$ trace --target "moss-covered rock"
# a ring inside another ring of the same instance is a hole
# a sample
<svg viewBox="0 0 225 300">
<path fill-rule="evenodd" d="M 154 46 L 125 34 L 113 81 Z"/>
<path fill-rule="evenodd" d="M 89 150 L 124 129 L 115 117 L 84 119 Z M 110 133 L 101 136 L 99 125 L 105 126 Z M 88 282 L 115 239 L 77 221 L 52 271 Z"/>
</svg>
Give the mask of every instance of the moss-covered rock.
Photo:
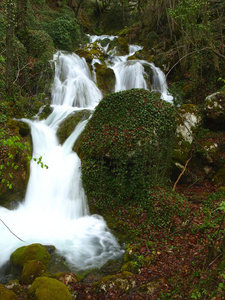
<svg viewBox="0 0 225 300">
<path fill-rule="evenodd" d="M 100 90 L 102 91 L 103 95 L 105 95 L 113 91 L 114 90 L 115 82 L 116 81 L 114 72 L 111 68 L 107 68 L 106 66 L 98 64 L 95 64 L 96 69 L 96 73 L 97 83 Z"/>
<path fill-rule="evenodd" d="M 223 169 L 219 169 L 216 173 L 213 178 L 213 183 L 216 185 L 225 185 L 225 168 Z"/>
<path fill-rule="evenodd" d="M 116 51 L 116 55 L 125 55 L 129 54 L 129 46 L 128 42 L 125 38 L 121 37 L 117 38 L 113 40 L 109 43 L 108 51 L 115 49 Z"/>
<path fill-rule="evenodd" d="M 126 271 L 134 273 L 138 273 L 139 271 L 139 267 L 134 261 L 130 261 L 126 263 L 122 266 L 121 270 L 124 271 Z"/>
<path fill-rule="evenodd" d="M 88 43 L 81 49 L 76 50 L 76 54 L 77 54 L 82 57 L 83 57 L 88 61 L 86 62 L 91 63 L 93 59 L 98 59 L 102 62 L 104 62 L 104 50 L 100 43 L 100 42 L 97 41 L 93 43 L 92 44 Z"/>
<path fill-rule="evenodd" d="M 144 284 L 140 285 L 137 289 L 137 291 L 143 294 L 146 294 L 146 298 L 147 296 L 148 295 L 153 295 L 154 291 L 157 290 L 160 284 L 163 283 L 163 280 L 157 280 Z"/>
<path fill-rule="evenodd" d="M 107 276 L 103 278 L 96 283 L 94 283 L 95 291 L 98 292 L 107 292 L 108 288 L 109 289 L 113 290 L 115 287 L 119 289 L 120 291 L 125 293 L 129 292 L 129 290 L 135 286 L 135 281 L 133 278 L 134 274 L 130 272 L 124 271 L 120 273 L 119 274 Z"/>
<path fill-rule="evenodd" d="M 50 255 L 46 249 L 45 247 L 40 244 L 32 244 L 30 245 L 21 247 L 14 251 L 11 255 L 10 260 L 12 264 L 19 267 L 23 267 L 25 263 L 26 263 L 32 260 L 37 260 L 44 264 L 44 265 L 48 264 L 48 263 L 50 259 Z"/>
<path fill-rule="evenodd" d="M 20 280 L 22 284 L 29 284 L 33 282 L 37 277 L 48 277 L 49 275 L 49 273 L 45 265 L 41 262 L 37 260 L 30 260 L 24 264 Z"/>
<path fill-rule="evenodd" d="M 15 300 L 19 299 L 14 292 L 13 292 L 6 288 L 1 284 L 0 285 L 0 299 L 9 300 Z"/>
<path fill-rule="evenodd" d="M 27 295 L 28 291 L 27 287 L 22 284 L 20 284 L 18 280 L 15 280 L 11 281 L 7 284 L 4 286 L 8 289 L 14 293 L 15 293 L 19 300 L 20 299 L 27 299 Z"/>
<path fill-rule="evenodd" d="M 205 127 L 210 129 L 217 130 L 224 130 L 225 128 L 225 92 L 216 92 L 206 97 L 206 98 L 203 104 L 204 119 L 204 123 Z"/>
<path fill-rule="evenodd" d="M 61 282 L 55 279 L 44 277 L 37 277 L 31 286 L 29 290 L 29 295 L 31 299 L 40 300 L 72 300 L 72 297 L 66 286 Z"/>
<path fill-rule="evenodd" d="M 192 148 L 194 136 L 201 124 L 202 118 L 201 120 L 200 112 L 197 106 L 192 104 L 185 104 L 178 108 L 177 109 L 176 114 L 177 124 L 176 133 L 176 137 L 173 154 L 173 166 L 172 171 L 173 175 L 178 174 L 182 171 L 184 166 L 190 155 L 190 152 Z"/>
<path fill-rule="evenodd" d="M 58 129 L 57 131 L 57 135 L 61 144 L 69 137 L 79 122 L 80 122 L 89 118 L 91 114 L 91 111 L 89 110 L 81 110 L 83 111 L 78 111 L 71 114 L 60 124 Z"/>
</svg>

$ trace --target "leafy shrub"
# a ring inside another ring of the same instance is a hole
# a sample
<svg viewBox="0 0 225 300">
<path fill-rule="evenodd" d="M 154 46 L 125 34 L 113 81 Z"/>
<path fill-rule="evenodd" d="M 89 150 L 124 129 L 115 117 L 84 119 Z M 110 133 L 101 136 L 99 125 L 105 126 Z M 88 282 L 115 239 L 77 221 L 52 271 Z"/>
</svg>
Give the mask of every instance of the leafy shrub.
<svg viewBox="0 0 225 300">
<path fill-rule="evenodd" d="M 50 23 L 44 25 L 45 29 L 52 38 L 54 43 L 55 47 L 61 50 L 74 51 L 76 46 L 78 45 L 81 37 L 79 36 L 81 35 L 79 26 L 75 18 L 72 18 L 64 16 L 56 19 Z"/>
<path fill-rule="evenodd" d="M 167 174 L 170 164 L 172 145 L 173 147 L 175 119 L 172 106 L 166 102 L 162 101 L 154 93 L 141 89 L 132 89 L 132 90 L 111 94 L 105 97 L 99 104 L 81 137 L 80 148 L 82 159 L 82 163 L 83 183 L 88 197 L 100 203 L 103 198 L 116 204 L 119 201 L 127 201 L 132 199 L 138 202 L 144 190 L 148 189 L 152 186 L 166 183 L 168 178 Z"/>
<path fill-rule="evenodd" d="M 43 53 L 46 52 L 51 52 L 51 54 L 53 54 L 55 50 L 54 49 L 54 45 L 52 39 L 49 35 L 49 34 L 41 30 L 32 30 L 30 31 L 29 32 L 29 36 L 28 41 L 29 39 L 28 49 L 29 53 L 34 57 L 40 58 Z"/>
</svg>

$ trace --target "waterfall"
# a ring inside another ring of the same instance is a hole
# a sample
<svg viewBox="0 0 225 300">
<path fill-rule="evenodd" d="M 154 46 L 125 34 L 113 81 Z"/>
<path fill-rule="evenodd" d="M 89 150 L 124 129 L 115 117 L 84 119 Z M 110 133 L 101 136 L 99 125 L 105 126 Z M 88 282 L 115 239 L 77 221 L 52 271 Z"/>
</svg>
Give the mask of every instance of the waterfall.
<svg viewBox="0 0 225 300">
<path fill-rule="evenodd" d="M 135 54 L 135 52 L 139 51 L 143 49 L 143 47 L 138 45 L 129 45 L 129 54 L 122 56 L 116 56 L 116 47 L 112 50 L 108 51 L 108 45 L 102 48 L 105 53 L 109 56 L 105 62 L 106 65 L 114 71 L 116 79 L 115 92 L 126 90 L 133 88 L 139 88 L 148 89 L 148 83 L 151 84 L 151 90 L 159 92 L 161 94 L 161 98 L 166 101 L 172 103 L 174 98 L 168 93 L 168 88 L 165 74 L 163 73 L 161 69 L 155 66 L 154 63 L 150 63 L 144 60 L 135 59 L 135 60 L 130 59 L 131 56 Z M 99 36 L 94 36 L 89 36 L 91 43 L 101 40 L 108 39 L 111 41 L 118 36 L 111 36 L 107 35 Z M 152 71 L 152 76 L 150 79 L 148 74 L 146 72 L 144 66 L 149 66 Z"/>
<path fill-rule="evenodd" d="M 91 74 L 85 59 L 75 54 L 69 54 L 59 50 L 54 56 L 52 62 L 55 69 L 55 75 L 52 87 L 52 103 L 53 111 L 47 119 L 41 121 L 37 119 L 33 120 L 22 119 L 21 121 L 28 123 L 31 129 L 33 145 L 33 158 L 37 160 L 41 157 L 43 163 L 47 168 L 41 166 L 32 160 L 30 166 L 30 176 L 24 201 L 18 205 L 17 209 L 11 210 L 0 207 L 0 218 L 10 229 L 15 235 L 10 232 L 4 224 L 0 222 L 0 268 L 8 261 L 12 252 L 19 247 L 33 243 L 40 243 L 44 245 L 54 245 L 59 253 L 63 255 L 75 270 L 84 270 L 88 268 L 100 267 L 109 260 L 119 258 L 123 253 L 117 241 L 108 228 L 103 218 L 98 215 L 90 215 L 87 201 L 81 179 L 81 162 L 77 154 L 72 150 L 74 143 L 85 127 L 88 120 L 81 122 L 63 144 L 59 143 L 56 132 L 60 124 L 71 114 L 83 109 L 88 109 L 92 111 L 102 98 L 102 94 L 95 84 L 96 77 Z M 129 60 L 127 59 L 142 47 L 135 45 L 130 45 L 129 55 L 110 57 L 106 64 L 114 70 L 116 78 L 115 92 L 136 87 L 147 89 L 147 74 L 143 65 L 148 64 L 153 71 L 153 89 L 159 91 L 167 101 L 171 101 L 171 97 L 167 92 L 166 80 L 163 72 L 152 64 L 142 60 Z M 100 37 L 94 36 L 91 41 L 97 41 Z M 104 36 L 111 40 L 115 37 Z M 18 237 L 24 241 L 19 240 Z"/>
</svg>

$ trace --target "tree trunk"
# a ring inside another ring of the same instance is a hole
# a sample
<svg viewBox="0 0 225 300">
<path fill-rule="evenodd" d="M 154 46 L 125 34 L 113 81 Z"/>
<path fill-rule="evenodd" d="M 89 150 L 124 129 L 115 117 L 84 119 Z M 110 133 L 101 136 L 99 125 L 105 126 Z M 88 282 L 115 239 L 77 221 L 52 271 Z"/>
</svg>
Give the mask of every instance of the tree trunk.
<svg viewBox="0 0 225 300">
<path fill-rule="evenodd" d="M 13 0 L 5 0 L 5 8 L 7 21 L 6 34 L 6 93 L 7 97 L 12 98 L 13 98 L 13 86 L 14 72 L 13 63 L 14 59 L 13 55 L 14 41 L 15 18 L 15 1 Z"/>
<path fill-rule="evenodd" d="M 22 41 L 27 37 L 23 36 L 26 35 L 26 20 L 27 4 L 27 0 L 17 0 L 17 24 L 16 31 L 18 36 L 19 34 L 19 38 L 23 40 Z"/>
</svg>

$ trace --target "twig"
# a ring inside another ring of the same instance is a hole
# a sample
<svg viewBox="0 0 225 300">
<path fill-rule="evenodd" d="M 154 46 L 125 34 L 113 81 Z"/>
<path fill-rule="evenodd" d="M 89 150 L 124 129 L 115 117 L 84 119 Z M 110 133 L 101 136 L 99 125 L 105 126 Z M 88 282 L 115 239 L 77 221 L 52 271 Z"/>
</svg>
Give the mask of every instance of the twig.
<svg viewBox="0 0 225 300">
<path fill-rule="evenodd" d="M 189 56 L 197 52 L 198 52 L 208 49 L 212 49 L 209 47 L 204 47 L 204 48 L 193 51 L 189 53 L 188 53 L 179 59 L 170 69 L 167 73 L 166 76 L 167 77 L 172 70 L 176 65 L 180 63 L 180 61 L 187 57 L 188 56 Z"/>
<path fill-rule="evenodd" d="M 17 80 L 19 76 L 21 71 L 29 65 L 32 63 L 30 62 L 28 63 L 21 68 L 20 69 L 19 62 L 19 58 L 18 60 L 18 69 L 16 77 L 13 83 L 15 83 Z"/>
<path fill-rule="evenodd" d="M 21 241 L 24 242 L 23 240 L 19 238 L 16 234 L 14 234 L 8 226 L 4 223 L 2 219 L 0 219 L 0 220 L 11 233 Z"/>
<path fill-rule="evenodd" d="M 191 154 L 189 158 L 186 162 L 184 167 L 182 171 L 178 177 L 178 178 L 174 184 L 173 189 L 171 190 L 175 191 L 177 183 L 178 183 L 181 177 L 184 173 L 190 160 L 191 160 L 193 152 L 193 150 L 192 148 Z"/>
</svg>

